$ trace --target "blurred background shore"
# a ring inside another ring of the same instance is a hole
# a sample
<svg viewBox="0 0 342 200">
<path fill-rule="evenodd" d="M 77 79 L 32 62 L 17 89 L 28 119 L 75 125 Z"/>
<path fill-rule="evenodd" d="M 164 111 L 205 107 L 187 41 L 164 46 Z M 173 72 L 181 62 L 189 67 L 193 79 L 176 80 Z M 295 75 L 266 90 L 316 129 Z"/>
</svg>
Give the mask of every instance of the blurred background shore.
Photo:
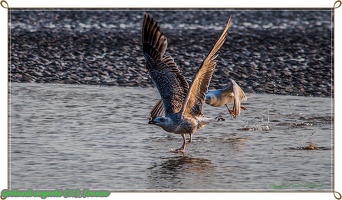
<svg viewBox="0 0 342 200">
<path fill-rule="evenodd" d="M 332 13 L 330 9 L 324 10 L 222 10 L 195 9 L 187 10 L 45 10 L 29 10 L 13 9 L 9 18 L 10 22 L 9 82 L 24 82 L 103 85 L 108 86 L 154 87 L 145 69 L 141 46 L 141 29 L 144 13 L 148 13 L 159 23 L 169 42 L 166 54 L 173 57 L 188 81 L 191 81 L 201 63 L 220 34 L 230 15 L 234 18 L 229 32 L 227 40 L 219 52 L 218 63 L 211 81 L 210 88 L 224 88 L 228 83 L 230 78 L 234 79 L 247 93 L 264 93 L 290 95 L 329 97 L 333 95 L 333 30 Z"/>
</svg>

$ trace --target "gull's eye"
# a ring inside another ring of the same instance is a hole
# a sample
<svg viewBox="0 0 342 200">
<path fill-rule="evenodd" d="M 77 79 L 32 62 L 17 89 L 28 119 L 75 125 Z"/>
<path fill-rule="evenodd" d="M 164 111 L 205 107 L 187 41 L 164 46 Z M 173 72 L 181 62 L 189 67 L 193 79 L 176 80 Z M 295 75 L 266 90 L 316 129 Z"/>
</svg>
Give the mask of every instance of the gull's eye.
<svg viewBox="0 0 342 200">
<path fill-rule="evenodd" d="M 163 122 L 166 120 L 163 118 L 161 118 L 160 121 Z"/>
</svg>

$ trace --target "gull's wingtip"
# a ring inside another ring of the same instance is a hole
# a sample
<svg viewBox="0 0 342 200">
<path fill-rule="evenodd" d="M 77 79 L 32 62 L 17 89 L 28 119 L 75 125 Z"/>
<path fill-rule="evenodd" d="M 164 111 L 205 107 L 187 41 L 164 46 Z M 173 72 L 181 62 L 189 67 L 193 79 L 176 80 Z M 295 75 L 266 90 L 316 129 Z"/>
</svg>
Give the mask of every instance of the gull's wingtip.
<svg viewBox="0 0 342 200">
<path fill-rule="evenodd" d="M 231 14 L 227 22 L 226 26 L 229 27 L 230 27 L 232 20 L 232 16 Z"/>
</svg>

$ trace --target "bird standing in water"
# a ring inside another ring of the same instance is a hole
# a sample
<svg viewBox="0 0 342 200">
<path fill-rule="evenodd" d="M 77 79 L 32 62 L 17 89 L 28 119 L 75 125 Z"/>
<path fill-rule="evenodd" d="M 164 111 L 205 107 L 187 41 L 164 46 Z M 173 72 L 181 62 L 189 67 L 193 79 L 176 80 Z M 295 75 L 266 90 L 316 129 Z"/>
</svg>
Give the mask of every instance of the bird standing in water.
<svg viewBox="0 0 342 200">
<path fill-rule="evenodd" d="M 166 131 L 181 135 L 183 139 L 183 146 L 175 151 L 180 152 L 184 152 L 187 144 L 185 135 L 189 133 L 189 144 L 192 140 L 192 136 L 195 132 L 211 122 L 224 120 L 218 117 L 212 118 L 207 118 L 203 116 L 202 110 L 205 97 L 216 63 L 217 52 L 223 44 L 226 39 L 227 32 L 231 23 L 231 17 L 222 33 L 199 68 L 190 86 L 187 82 L 174 61 L 171 56 L 164 56 L 167 46 L 167 39 L 161 31 L 159 26 L 149 15 L 145 15 L 142 30 L 142 39 L 143 53 L 146 64 L 146 68 L 151 78 L 158 90 L 161 97 L 162 106 L 166 116 L 158 116 L 151 119 L 148 123 L 161 127 Z M 157 104 L 150 113 L 159 113 Z"/>
</svg>

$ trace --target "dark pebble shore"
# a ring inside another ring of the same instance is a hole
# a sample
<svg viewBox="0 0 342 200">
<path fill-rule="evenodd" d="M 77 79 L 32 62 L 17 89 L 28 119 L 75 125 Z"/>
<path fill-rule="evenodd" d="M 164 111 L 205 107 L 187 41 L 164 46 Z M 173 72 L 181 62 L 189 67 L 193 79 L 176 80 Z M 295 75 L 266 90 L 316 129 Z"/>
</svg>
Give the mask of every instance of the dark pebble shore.
<svg viewBox="0 0 342 200">
<path fill-rule="evenodd" d="M 31 10 L 11 9 L 10 18 L 9 82 L 16 82 L 55 83 L 70 84 L 85 84 L 111 86 L 154 87 L 145 69 L 141 45 L 141 30 L 144 13 L 149 13 L 160 25 L 168 40 L 168 48 L 165 55 L 172 55 L 186 79 L 190 82 L 194 76 L 201 63 L 221 33 L 230 15 L 234 18 L 226 42 L 219 51 L 218 63 L 210 84 L 210 88 L 225 88 L 230 78 L 234 79 L 247 93 L 268 93 L 275 94 L 329 97 L 333 96 L 333 41 L 331 9 L 319 10 L 210 10 L 206 9 L 198 10 L 76 10 Z"/>
</svg>

